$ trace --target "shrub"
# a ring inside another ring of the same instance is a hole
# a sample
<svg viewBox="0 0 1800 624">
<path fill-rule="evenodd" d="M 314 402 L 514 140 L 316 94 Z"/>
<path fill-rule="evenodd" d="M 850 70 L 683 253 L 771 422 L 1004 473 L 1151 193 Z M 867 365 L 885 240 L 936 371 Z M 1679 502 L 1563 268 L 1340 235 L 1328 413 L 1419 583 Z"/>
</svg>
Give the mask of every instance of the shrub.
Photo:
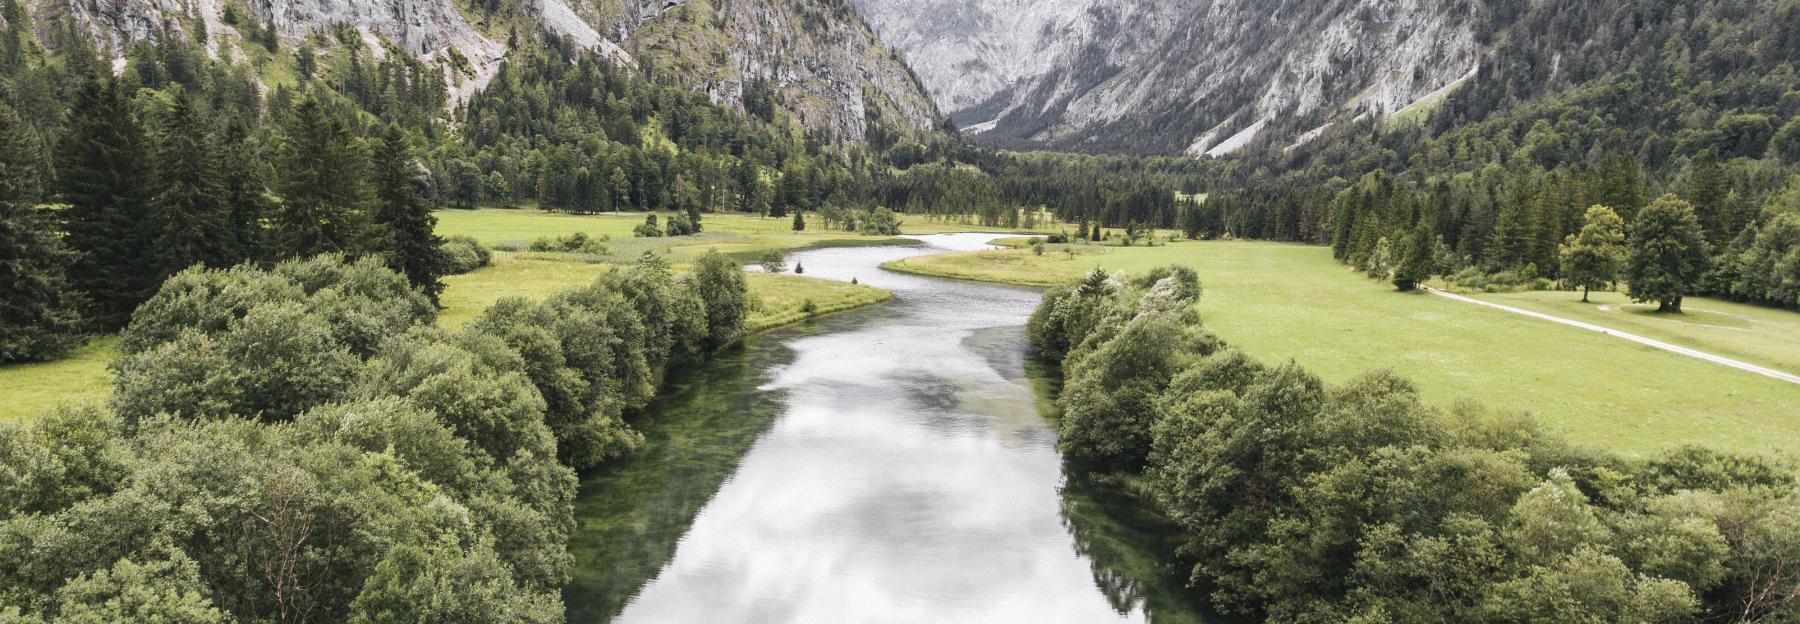
<svg viewBox="0 0 1800 624">
<path fill-rule="evenodd" d="M 491 252 L 472 237 L 464 235 L 449 237 L 441 247 L 446 260 L 450 274 L 465 274 L 491 265 L 492 257 Z"/>
<path fill-rule="evenodd" d="M 783 254 L 775 250 L 770 250 L 763 253 L 759 260 L 759 265 L 766 273 L 777 274 L 785 272 L 787 268 Z"/>
<path fill-rule="evenodd" d="M 529 245 L 528 250 L 533 252 L 554 253 L 576 253 L 590 255 L 605 255 L 609 252 L 606 245 L 607 237 L 591 237 L 583 232 L 577 232 L 570 235 L 552 238 L 548 237 L 541 237 L 535 240 Z"/>
</svg>

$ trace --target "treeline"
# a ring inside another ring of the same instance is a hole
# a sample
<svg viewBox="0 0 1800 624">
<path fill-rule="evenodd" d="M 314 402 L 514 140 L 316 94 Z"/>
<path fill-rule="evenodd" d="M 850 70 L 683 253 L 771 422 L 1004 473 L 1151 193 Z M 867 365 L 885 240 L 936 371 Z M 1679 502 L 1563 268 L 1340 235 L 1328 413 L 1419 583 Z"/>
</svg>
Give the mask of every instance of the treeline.
<svg viewBox="0 0 1800 624">
<path fill-rule="evenodd" d="M 654 394 L 666 370 L 708 355 L 742 332 L 747 291 L 738 265 L 715 252 L 681 277 L 655 256 L 545 301 L 503 300 L 462 331 L 434 327 L 435 307 L 425 292 L 372 257 L 351 263 L 333 254 L 261 268 L 189 269 L 174 276 L 138 310 L 120 338 L 112 398 L 105 408 L 65 408 L 24 424 L 0 424 L 0 602 L 0 618 L 10 622 L 451 621 L 562 622 L 576 472 L 631 450 L 642 442 L 628 421 Z"/>
<path fill-rule="evenodd" d="M 1182 228 L 1197 237 L 1257 238 L 1334 244 L 1346 261 L 1363 268 L 1380 264 L 1381 240 L 1395 247 L 1420 231 L 1443 247 L 1438 273 L 1471 277 L 1477 286 L 1495 282 L 1527 283 L 1537 278 L 1568 283 L 1560 247 L 1579 233 L 1589 207 L 1608 206 L 1631 228 L 1639 211 L 1657 197 L 1675 194 L 1692 206 L 1706 238 L 1710 266 L 1722 271 L 1699 283 L 1698 293 L 1790 306 L 1800 305 L 1789 293 L 1734 286 L 1745 276 L 1733 273 L 1747 255 L 1782 255 L 1787 248 L 1780 234 L 1765 237 L 1760 251 L 1752 251 L 1765 229 L 1784 231 L 1791 226 L 1773 223 L 1781 214 L 1800 211 L 1794 191 L 1800 160 L 1800 60 L 1791 44 L 1800 36 L 1800 4 L 1756 1 L 1654 3 L 1610 0 L 1585 3 L 1493 3 L 1488 6 L 1511 31 L 1491 34 L 1495 46 L 1474 76 L 1419 122 L 1367 120 L 1333 125 L 1318 139 L 1297 147 L 1267 142 L 1212 164 L 1204 186 L 1217 192 Z M 1297 131 L 1322 124 L 1322 118 L 1285 121 Z"/>
<path fill-rule="evenodd" d="M 1192 306 L 1201 293 L 1198 280 L 1186 269 L 1162 269 L 1137 278 L 1110 277 L 1097 271 L 1078 284 L 1050 291 L 1027 327 L 1040 353 L 1064 367 L 1059 444 L 1077 469 L 1130 475 L 1184 532 L 1192 584 L 1219 610 L 1281 622 L 1786 622 L 1800 616 L 1794 561 L 1800 561 L 1800 490 L 1792 466 L 1690 447 L 1639 460 L 1573 446 L 1522 416 L 1496 413 L 1466 402 L 1445 410 L 1426 405 L 1410 382 L 1379 371 L 1334 387 L 1293 364 L 1270 367 L 1223 343 L 1201 326 Z"/>
</svg>

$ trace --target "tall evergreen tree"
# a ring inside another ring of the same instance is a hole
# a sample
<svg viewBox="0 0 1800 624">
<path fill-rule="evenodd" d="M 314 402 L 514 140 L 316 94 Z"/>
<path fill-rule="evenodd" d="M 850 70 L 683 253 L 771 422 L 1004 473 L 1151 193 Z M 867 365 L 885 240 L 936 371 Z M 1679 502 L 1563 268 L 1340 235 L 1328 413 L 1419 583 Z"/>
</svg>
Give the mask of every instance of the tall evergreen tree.
<svg viewBox="0 0 1800 624">
<path fill-rule="evenodd" d="M 331 252 L 355 253 L 361 249 L 365 226 L 366 185 L 364 179 L 365 162 L 344 123 L 324 109 L 324 105 L 315 97 L 307 97 L 297 105 L 279 148 L 277 190 L 283 200 L 273 212 L 272 224 L 275 252 L 282 257 L 302 257 Z"/>
<path fill-rule="evenodd" d="M 67 280 L 67 271 L 76 258 L 55 234 L 52 221 L 36 206 L 40 187 L 37 177 L 37 142 L 11 107 L 0 103 L 0 294 L 0 362 L 46 360 L 59 356 L 78 341 L 81 323 L 79 296 Z"/>
<path fill-rule="evenodd" d="M 240 120 L 234 120 L 226 128 L 219 146 L 220 191 L 228 211 L 226 226 L 232 247 L 232 256 L 241 260 L 262 260 L 268 257 L 267 239 L 263 221 L 271 210 L 265 174 L 255 147 L 251 144 L 249 127 Z"/>
<path fill-rule="evenodd" d="M 1729 198 L 1730 186 L 1718 157 L 1713 151 L 1709 150 L 1697 155 L 1689 167 L 1687 195 L 1690 199 L 1709 243 L 1715 246 L 1721 246 L 1729 241 L 1737 232 L 1728 230 L 1732 218 Z"/>
<path fill-rule="evenodd" d="M 1681 313 L 1682 298 L 1697 291 L 1710 266 L 1710 258 L 1703 230 L 1691 204 L 1673 195 L 1665 195 L 1640 211 L 1631 229 L 1629 244 L 1630 248 L 1627 275 L 1630 296 L 1636 301 L 1658 301 L 1660 312 Z"/>
<path fill-rule="evenodd" d="M 158 268 L 151 260 L 151 242 L 160 228 L 156 226 L 150 206 L 153 188 L 147 139 L 115 80 L 94 76 L 79 91 L 58 152 L 59 191 L 68 208 L 62 211 L 67 244 L 81 255 L 69 273 L 72 283 L 86 295 L 91 305 L 90 319 L 103 328 L 116 328 L 125 324 L 134 308 L 157 288 Z"/>
<path fill-rule="evenodd" d="M 158 229 L 154 245 L 161 276 L 166 277 L 197 263 L 215 267 L 229 266 L 241 260 L 230 227 L 231 211 L 221 186 L 215 153 L 193 99 L 182 87 L 172 88 L 173 101 L 158 137 L 159 190 L 152 203 Z"/>
<path fill-rule="evenodd" d="M 406 136 L 399 126 L 390 124 L 384 129 L 381 143 L 372 161 L 372 177 L 376 198 L 372 218 L 375 228 L 376 250 L 383 254 L 390 268 L 407 276 L 411 283 L 422 290 L 436 304 L 444 286 L 440 278 L 446 271 L 446 262 L 441 249 L 444 240 L 435 234 L 436 218 L 415 189 L 415 160 Z"/>
</svg>

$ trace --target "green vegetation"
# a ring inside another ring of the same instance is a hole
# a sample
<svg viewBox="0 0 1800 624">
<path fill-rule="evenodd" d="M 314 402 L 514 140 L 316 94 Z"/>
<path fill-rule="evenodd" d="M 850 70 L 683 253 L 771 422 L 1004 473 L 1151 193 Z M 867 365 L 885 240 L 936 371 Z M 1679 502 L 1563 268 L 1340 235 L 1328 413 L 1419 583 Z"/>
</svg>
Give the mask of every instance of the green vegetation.
<svg viewBox="0 0 1800 624">
<path fill-rule="evenodd" d="M 463 327 L 496 302 L 510 297 L 537 301 L 593 282 L 621 265 L 585 262 L 554 254 L 503 253 L 492 266 L 461 275 L 447 276 L 441 311 L 437 315 L 438 326 L 453 330 Z M 114 338 L 94 341 L 53 362 L 0 366 L 0 394 L 8 398 L 0 407 L 0 421 L 30 419 L 60 405 L 103 401 L 111 394 L 111 376 L 105 368 L 117 355 Z M 746 332 L 757 333 L 819 316 L 888 301 L 892 294 L 880 289 L 848 283 L 806 278 L 747 274 L 750 292 L 758 301 L 745 322 Z M 802 311 L 809 300 L 817 308 L 811 313 Z"/>
<path fill-rule="evenodd" d="M 1768 573 L 1800 557 L 1800 483 L 1792 466 L 1684 445 L 1642 460 L 1583 450 L 1523 419 L 1464 402 L 1448 410 L 1428 406 L 1412 383 L 1385 370 L 1358 375 L 1341 384 L 1329 384 L 1294 363 L 1268 366 L 1223 343 L 1202 327 L 1193 306 L 1201 291 L 1191 271 L 1170 267 L 1115 280 L 1096 268 L 1080 282 L 1050 290 L 1027 329 L 1044 355 L 1064 365 L 1059 445 L 1082 469 L 1138 477 L 1185 536 L 1192 583 L 1209 590 L 1213 606 L 1225 611 L 1275 621 L 1637 622 L 1784 621 L 1800 615 L 1800 596 L 1790 591 L 1792 575 Z"/>
<path fill-rule="evenodd" d="M 60 409 L 23 424 L 0 424 L 0 463 L 12 467 L 0 509 L 0 543 L 31 543 L 0 564 L 0 590 L 14 617 L 70 617 L 97 612 L 111 620 L 180 605 L 186 622 L 284 618 L 303 613 L 330 620 L 477 620 L 562 621 L 559 591 L 568 579 L 574 471 L 616 459 L 644 443 L 628 421 L 654 397 L 667 368 L 703 359 L 743 335 L 749 293 L 736 262 L 712 252 L 679 277 L 656 254 L 543 300 L 503 299 L 457 332 L 437 328 L 430 293 L 374 256 L 351 262 L 330 254 L 265 269 L 246 264 L 229 269 L 190 268 L 175 275 L 138 309 L 117 343 L 112 395 L 105 407 Z M 262 569 L 233 565 L 246 553 L 256 553 Z M 74 539 L 42 539 L 50 526 Z M 136 513 L 145 506 L 193 513 Z"/>
<path fill-rule="evenodd" d="M 749 287 L 760 303 L 754 307 L 745 324 L 746 331 L 754 333 L 776 328 L 813 318 L 888 301 L 893 296 L 887 291 L 851 283 L 800 277 L 763 274 L 746 274 Z"/>
<path fill-rule="evenodd" d="M 1401 294 L 1334 264 L 1328 248 L 1260 242 L 1188 242 L 1152 248 L 1073 246 L 1074 256 L 1053 245 L 1041 258 L 1021 249 L 912 258 L 888 266 L 903 271 L 1029 285 L 1067 284 L 1094 267 L 1140 273 L 1172 262 L 1195 269 L 1209 289 L 1199 308 L 1207 326 L 1238 348 L 1268 362 L 1295 361 L 1330 382 L 1341 383 L 1371 369 L 1388 369 L 1415 382 L 1426 401 L 1442 407 L 1471 397 L 1495 407 L 1530 411 L 1548 427 L 1581 442 L 1641 455 L 1687 443 L 1754 452 L 1789 453 L 1800 441 L 1800 424 L 1774 416 L 1800 404 L 1800 387 L 1594 333 L 1430 296 Z M 1725 317 L 1698 312 L 1677 321 L 1644 318 L 1640 312 L 1593 312 L 1575 318 L 1789 371 L 1797 371 L 1793 336 L 1800 331 L 1800 314 L 1691 299 L 1698 309 L 1727 311 Z M 1580 298 L 1574 292 L 1487 296 L 1508 303 Z M 1635 322 L 1612 323 L 1607 315 L 1637 317 Z M 1716 319 L 1733 329 L 1708 328 L 1704 319 Z M 1597 294 L 1599 302 L 1617 301 L 1617 295 Z"/>
</svg>

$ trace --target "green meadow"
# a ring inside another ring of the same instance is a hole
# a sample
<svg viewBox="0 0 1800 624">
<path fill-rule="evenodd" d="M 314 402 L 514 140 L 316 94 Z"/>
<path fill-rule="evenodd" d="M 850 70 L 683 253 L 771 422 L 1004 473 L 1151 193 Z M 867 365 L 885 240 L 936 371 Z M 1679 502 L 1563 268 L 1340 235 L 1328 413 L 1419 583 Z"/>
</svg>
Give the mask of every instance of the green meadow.
<svg viewBox="0 0 1800 624">
<path fill-rule="evenodd" d="M 1374 369 L 1388 368 L 1414 381 L 1427 400 L 1441 404 L 1470 399 L 1504 409 L 1528 411 L 1575 442 L 1639 454 L 1688 443 L 1787 455 L 1800 446 L 1800 386 L 1559 324 L 1420 293 L 1404 294 L 1335 263 L 1328 248 L 1263 242 L 1209 241 L 1146 247 L 1048 246 L 1041 257 L 1023 249 L 919 257 L 889 264 L 892 269 L 931 275 L 1035 285 L 1061 283 L 1092 269 L 1139 271 L 1175 262 L 1195 268 L 1207 290 L 1200 305 L 1206 324 L 1225 340 L 1268 362 L 1293 360 L 1334 382 Z M 1579 293 L 1541 292 L 1482 296 L 1489 300 L 1582 320 L 1800 374 L 1800 314 L 1700 299 L 1690 300 L 1693 312 L 1676 319 L 1645 314 L 1614 293 L 1595 293 L 1596 304 L 1579 305 Z"/>
</svg>

